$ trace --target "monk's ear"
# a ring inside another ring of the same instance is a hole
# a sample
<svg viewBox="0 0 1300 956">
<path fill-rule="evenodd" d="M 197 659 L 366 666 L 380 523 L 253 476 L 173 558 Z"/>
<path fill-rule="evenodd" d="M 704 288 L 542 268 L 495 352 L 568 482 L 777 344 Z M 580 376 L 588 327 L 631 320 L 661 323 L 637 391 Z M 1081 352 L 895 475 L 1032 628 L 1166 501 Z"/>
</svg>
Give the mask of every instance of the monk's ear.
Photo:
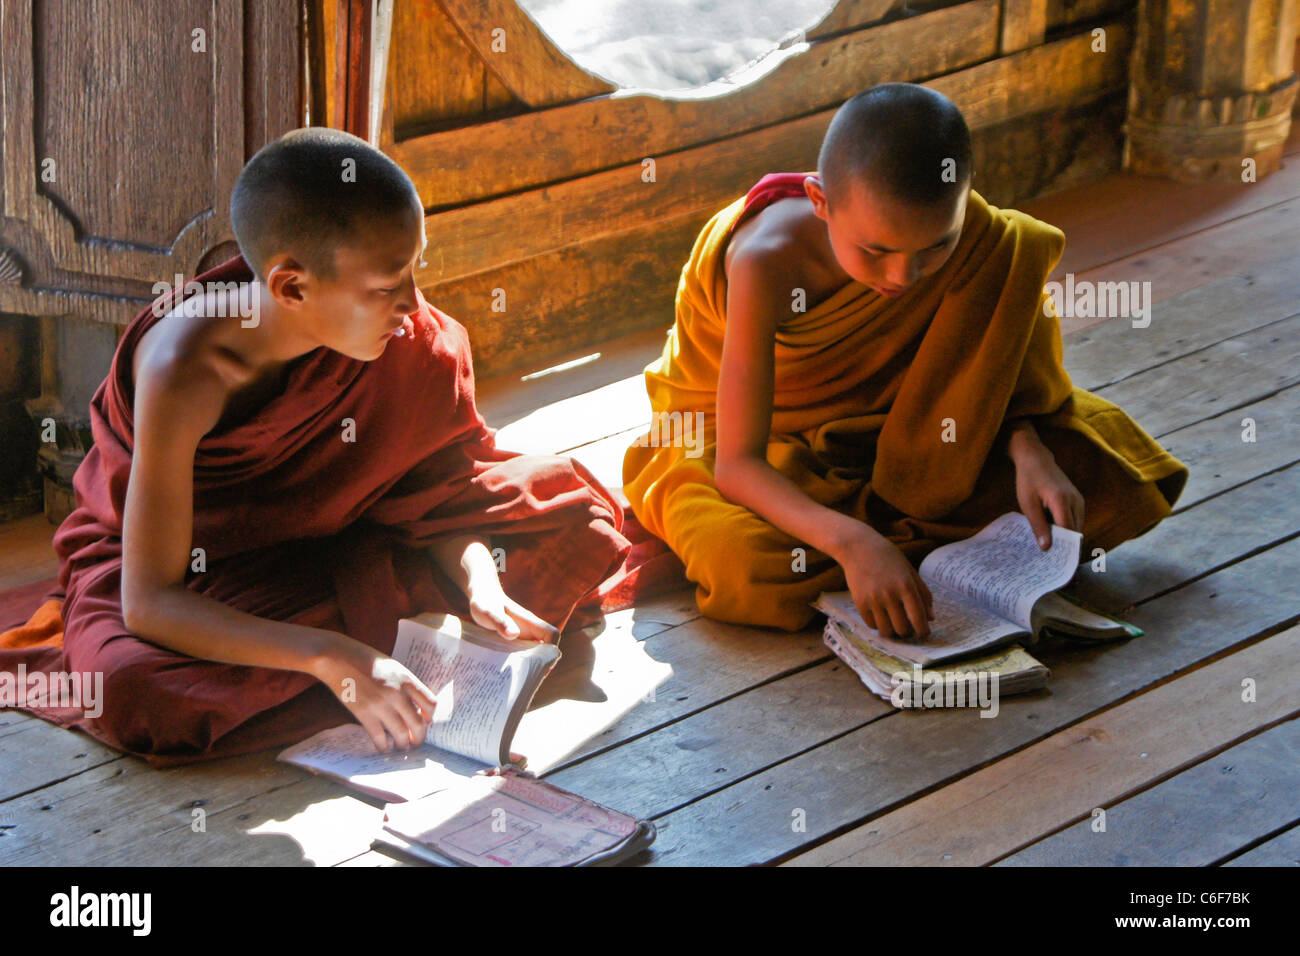
<svg viewBox="0 0 1300 956">
<path fill-rule="evenodd" d="M 273 263 L 268 270 L 265 284 L 273 299 L 280 305 L 287 308 L 299 308 L 303 305 L 306 271 L 297 261 L 287 260 Z"/>
<path fill-rule="evenodd" d="M 806 194 L 813 204 L 815 214 L 823 220 L 827 219 L 827 200 L 821 179 L 817 174 L 805 177 L 803 185 Z"/>
</svg>

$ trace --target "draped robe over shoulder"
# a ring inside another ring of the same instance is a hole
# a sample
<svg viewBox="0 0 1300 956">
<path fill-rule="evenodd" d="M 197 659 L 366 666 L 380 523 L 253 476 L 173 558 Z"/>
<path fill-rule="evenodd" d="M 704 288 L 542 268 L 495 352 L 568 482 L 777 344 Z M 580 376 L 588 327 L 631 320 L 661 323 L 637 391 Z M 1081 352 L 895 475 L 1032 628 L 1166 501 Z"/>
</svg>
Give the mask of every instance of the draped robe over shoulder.
<svg viewBox="0 0 1300 956">
<path fill-rule="evenodd" d="M 767 460 L 815 501 L 866 521 L 916 562 L 936 546 L 969 536 L 1002 513 L 1017 509 L 1012 462 L 995 450 L 1008 420 L 1030 417 L 1062 469 L 1085 497 L 1085 543 L 1107 549 L 1148 530 L 1169 513 L 1187 480 L 1187 470 L 1115 404 L 1073 385 L 1065 370 L 1059 324 L 1043 286 L 1064 250 L 1063 233 L 1019 211 L 993 208 L 972 190 L 959 242 L 944 267 L 893 299 L 852 280 L 823 301 L 782 321 L 775 334 L 774 401 Z M 626 495 L 638 520 L 682 557 L 704 613 L 729 621 L 798 629 L 813 619 L 809 603 L 821 590 L 845 588 L 843 572 L 832 560 L 719 494 L 714 483 L 716 394 L 726 323 L 725 251 L 735 226 L 774 201 L 804 195 L 804 174 L 770 174 L 706 223 L 680 276 L 675 323 L 661 355 L 644 373 L 658 427 L 628 448 L 623 469 Z M 664 438 L 679 429 L 676 414 L 703 425 L 703 438 L 689 441 Z"/>
<path fill-rule="evenodd" d="M 620 506 L 581 464 L 559 456 L 522 456 L 495 447 L 494 435 L 476 409 L 468 338 L 463 327 L 418 296 L 418 309 L 405 319 L 405 336 L 390 339 L 382 355 L 367 363 L 321 347 L 290 363 L 285 390 L 244 422 L 204 435 L 195 454 L 192 547 L 202 553 L 187 575 L 185 587 L 260 617 L 336 630 L 391 654 L 399 618 L 426 610 L 469 614 L 465 597 L 429 558 L 427 546 L 447 536 L 472 532 L 490 535 L 507 594 L 558 628 L 628 554 Z M 55 533 L 60 585 L 26 627 L 0 636 L 0 671 L 104 673 L 103 713 L 95 718 L 51 700 L 24 709 L 164 765 L 281 745 L 353 718 L 323 685 L 305 673 L 196 660 L 141 640 L 125 628 L 121 613 L 122 517 L 133 451 L 132 355 L 141 337 L 159 319 L 147 308 L 127 329 L 90 408 L 94 445 L 74 476 L 77 507 Z M 248 282 L 253 275 L 240 257 L 198 278 L 199 282 Z"/>
</svg>

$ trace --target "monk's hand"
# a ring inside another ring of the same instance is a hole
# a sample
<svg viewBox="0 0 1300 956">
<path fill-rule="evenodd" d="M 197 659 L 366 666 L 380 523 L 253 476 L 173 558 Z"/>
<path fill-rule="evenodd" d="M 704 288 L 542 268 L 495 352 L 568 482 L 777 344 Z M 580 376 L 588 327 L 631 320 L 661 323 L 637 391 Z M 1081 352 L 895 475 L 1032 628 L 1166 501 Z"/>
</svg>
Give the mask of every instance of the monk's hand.
<svg viewBox="0 0 1300 956">
<path fill-rule="evenodd" d="M 1048 516 L 1055 525 L 1082 533 L 1084 514 L 1084 498 L 1056 463 L 1053 455 L 1043 444 L 1025 444 L 1014 457 L 1016 476 L 1016 491 L 1019 508 L 1026 516 L 1041 549 L 1050 551 L 1052 539 Z"/>
<path fill-rule="evenodd" d="M 862 533 L 854 538 L 838 558 L 845 572 L 848 587 L 856 606 L 867 624 L 886 638 L 912 636 L 923 638 L 930 636 L 929 622 L 934 619 L 931 592 L 911 563 L 896 546 L 864 523 Z"/>
<path fill-rule="evenodd" d="M 473 620 L 481 626 L 495 632 L 507 640 L 522 639 L 554 643 L 559 634 L 558 630 L 506 595 L 494 574 L 491 579 L 471 580 L 466 592 Z"/>
<path fill-rule="evenodd" d="M 310 672 L 330 688 L 361 724 L 379 752 L 391 752 L 389 737 L 397 749 L 405 750 L 422 743 L 437 701 L 429 688 L 401 663 L 374 649 L 345 635 L 337 634 L 314 662 Z"/>
</svg>

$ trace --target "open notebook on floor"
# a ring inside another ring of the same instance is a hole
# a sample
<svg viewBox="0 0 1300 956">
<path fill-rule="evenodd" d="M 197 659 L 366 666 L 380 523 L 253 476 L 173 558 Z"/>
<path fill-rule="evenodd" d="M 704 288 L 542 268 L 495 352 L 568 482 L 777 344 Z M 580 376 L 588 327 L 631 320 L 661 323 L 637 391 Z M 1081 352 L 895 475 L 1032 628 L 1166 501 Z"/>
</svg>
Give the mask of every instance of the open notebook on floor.
<svg viewBox="0 0 1300 956">
<path fill-rule="evenodd" d="M 423 745 L 406 751 L 378 752 L 364 729 L 355 722 L 328 729 L 282 751 L 277 759 L 338 781 L 388 803 L 385 817 L 397 820 L 376 840 L 386 848 L 401 847 L 424 862 L 458 865 L 511 865 L 501 860 L 537 865 L 569 865 L 621 859 L 653 840 L 653 825 L 604 808 L 525 773 L 511 764 L 510 742 L 535 693 L 561 654 L 555 645 L 522 640 L 512 641 L 450 615 L 423 614 L 400 620 L 393 658 L 406 666 L 434 692 L 437 705 Z M 511 840 L 457 838 L 456 834 L 479 825 L 483 811 L 493 838 L 502 835 L 492 828 L 506 827 Z M 476 859 L 471 850 L 484 847 L 492 851 Z"/>
<path fill-rule="evenodd" d="M 1017 511 L 1002 515 L 971 538 L 935 549 L 923 561 L 918 572 L 931 591 L 935 616 L 928 638 L 886 638 L 865 623 L 848 591 L 825 592 L 813 603 L 845 632 L 890 658 L 911 665 L 927 667 L 990 651 L 1014 641 L 1033 643 L 1044 631 L 1074 639 L 1105 640 L 1142 635 L 1139 628 L 1078 606 L 1055 592 L 1070 581 L 1079 565 L 1081 534 L 1053 525 L 1051 549 L 1045 553 L 1039 548 L 1027 518 Z"/>
<path fill-rule="evenodd" d="M 629 858 L 649 846 L 656 835 L 653 824 L 607 808 L 508 767 L 498 774 L 474 776 L 462 784 L 413 801 L 386 806 L 383 827 L 371 846 L 401 860 L 439 865 L 493 867 L 607 865 Z"/>
</svg>

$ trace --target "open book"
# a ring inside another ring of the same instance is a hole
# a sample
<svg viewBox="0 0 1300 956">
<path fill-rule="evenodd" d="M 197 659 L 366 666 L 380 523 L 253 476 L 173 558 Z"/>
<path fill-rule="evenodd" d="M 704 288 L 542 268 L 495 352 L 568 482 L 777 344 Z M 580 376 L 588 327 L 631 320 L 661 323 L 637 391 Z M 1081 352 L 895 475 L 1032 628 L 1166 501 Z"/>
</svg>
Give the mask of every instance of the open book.
<svg viewBox="0 0 1300 956">
<path fill-rule="evenodd" d="M 924 667 L 972 655 L 1018 640 L 1032 644 L 1043 631 L 1093 641 L 1140 635 L 1141 629 L 1082 608 L 1053 593 L 1070 581 L 1079 563 L 1081 534 L 1053 525 L 1051 549 L 1045 552 L 1039 548 L 1027 518 L 1017 511 L 1002 515 L 971 538 L 935 549 L 923 561 L 918 572 L 932 593 L 934 616 L 928 638 L 885 638 L 864 622 L 848 591 L 822 593 L 813 604 L 846 632 L 891 658 Z"/>
<path fill-rule="evenodd" d="M 280 760 L 332 778 L 377 797 L 393 802 L 414 799 L 444 788 L 448 783 L 510 762 L 510 742 L 539 685 L 561 655 L 556 645 L 524 640 L 508 641 L 481 627 L 450 615 L 426 614 L 400 620 L 393 655 L 433 691 L 437 704 L 422 747 L 380 754 L 363 728 L 355 723 L 325 730 L 279 754 Z"/>
<path fill-rule="evenodd" d="M 655 834 L 653 824 L 613 811 L 522 772 L 511 764 L 510 742 L 537 689 L 561 655 L 556 645 L 522 640 L 508 641 L 485 629 L 450 615 L 426 614 L 400 620 L 393 655 L 434 693 L 437 705 L 423 744 L 407 751 L 377 752 L 367 732 L 355 722 L 331 728 L 281 752 L 278 759 L 340 782 L 386 802 L 385 825 L 373 846 L 404 859 L 439 865 L 588 865 L 618 861 L 649 845 Z"/>
</svg>

